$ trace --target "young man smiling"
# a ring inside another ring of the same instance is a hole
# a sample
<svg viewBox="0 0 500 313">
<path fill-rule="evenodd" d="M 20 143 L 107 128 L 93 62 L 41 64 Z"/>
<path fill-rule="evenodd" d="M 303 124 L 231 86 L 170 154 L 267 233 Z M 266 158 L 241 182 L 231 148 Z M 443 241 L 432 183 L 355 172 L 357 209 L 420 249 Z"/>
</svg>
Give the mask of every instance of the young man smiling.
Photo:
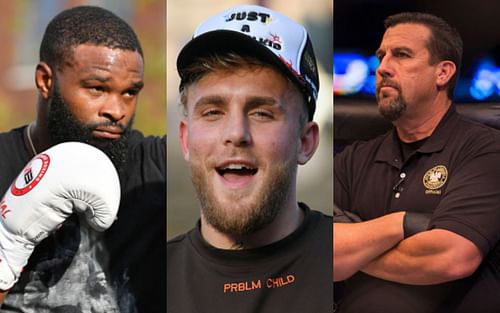
<svg viewBox="0 0 500 313">
<path fill-rule="evenodd" d="M 318 125 L 312 120 L 319 86 L 316 62 L 309 38 L 304 28 L 281 14 L 259 6 L 239 6 L 227 10 L 203 22 L 196 31 L 192 39 L 180 52 L 177 63 L 181 81 L 181 99 L 186 116 L 180 123 L 180 138 L 183 154 L 190 167 L 192 180 L 200 202 L 201 214 L 200 222 L 193 230 L 170 241 L 167 247 L 167 304 L 169 312 L 233 312 L 235 308 L 240 312 L 327 312 L 332 310 L 331 250 L 332 219 L 297 202 L 296 187 L 297 166 L 307 163 L 316 150 L 319 140 Z"/>
</svg>

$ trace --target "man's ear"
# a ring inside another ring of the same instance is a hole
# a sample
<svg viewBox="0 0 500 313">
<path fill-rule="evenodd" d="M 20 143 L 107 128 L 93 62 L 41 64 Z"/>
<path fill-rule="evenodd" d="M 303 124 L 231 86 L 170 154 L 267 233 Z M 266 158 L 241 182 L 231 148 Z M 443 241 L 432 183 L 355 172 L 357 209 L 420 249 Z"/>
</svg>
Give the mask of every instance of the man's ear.
<svg viewBox="0 0 500 313">
<path fill-rule="evenodd" d="M 444 60 L 444 61 L 439 62 L 436 69 L 436 75 L 437 73 L 436 80 L 436 84 L 440 89 L 445 86 L 449 82 L 451 78 L 456 72 L 457 71 L 456 66 L 454 62 L 448 60 Z"/>
<path fill-rule="evenodd" d="M 48 100 L 50 96 L 51 92 L 50 92 L 52 88 L 54 83 L 53 74 L 52 70 L 48 64 L 44 62 L 37 63 L 35 74 L 35 83 L 38 90 L 43 99 Z"/>
<path fill-rule="evenodd" d="M 179 124 L 179 135 L 180 143 L 184 159 L 189 162 L 190 153 L 189 155 L 188 139 L 189 133 L 188 129 L 187 120 L 186 119 L 182 119 Z"/>
<path fill-rule="evenodd" d="M 307 163 L 311 159 L 317 148 L 319 144 L 319 127 L 316 122 L 310 121 L 303 128 L 300 135 L 300 144 L 298 154 L 298 164 L 303 165 Z"/>
</svg>

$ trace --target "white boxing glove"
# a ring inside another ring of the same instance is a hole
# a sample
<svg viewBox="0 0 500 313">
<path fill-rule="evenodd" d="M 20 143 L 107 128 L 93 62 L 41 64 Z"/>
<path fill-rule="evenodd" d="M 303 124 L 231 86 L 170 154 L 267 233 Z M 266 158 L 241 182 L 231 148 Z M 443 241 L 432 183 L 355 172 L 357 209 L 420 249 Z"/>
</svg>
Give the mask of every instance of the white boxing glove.
<svg viewBox="0 0 500 313">
<path fill-rule="evenodd" d="M 19 277 L 22 270 L 26 264 L 36 245 L 54 231 L 74 212 L 83 213 L 89 225 L 98 231 L 102 231 L 110 227 L 116 217 L 120 200 L 120 185 L 118 175 L 114 166 L 110 160 L 103 152 L 96 148 L 86 144 L 75 142 L 69 142 L 57 145 L 35 156 L 26 166 L 12 184 L 0 203 L 1 212 L 0 221 L 0 290 L 6 290 L 12 287 Z"/>
</svg>

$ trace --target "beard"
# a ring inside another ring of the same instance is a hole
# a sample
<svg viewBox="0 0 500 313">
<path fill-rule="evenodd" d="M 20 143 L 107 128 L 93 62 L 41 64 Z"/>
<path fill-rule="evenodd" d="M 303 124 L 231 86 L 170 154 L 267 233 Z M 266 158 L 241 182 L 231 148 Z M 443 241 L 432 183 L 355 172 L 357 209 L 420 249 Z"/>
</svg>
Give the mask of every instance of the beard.
<svg viewBox="0 0 500 313">
<path fill-rule="evenodd" d="M 394 83 L 384 80 L 379 83 L 377 87 L 376 98 L 377 100 L 379 113 L 386 119 L 392 122 L 398 120 L 407 109 L 407 104 L 402 94 L 400 86 Z M 382 99 L 380 95 L 380 86 L 390 86 L 396 89 L 398 95 L 394 98 L 386 98 Z"/>
<path fill-rule="evenodd" d="M 252 191 L 253 195 L 250 200 L 249 195 L 234 191 L 230 200 L 224 204 L 218 198 L 212 184 L 208 180 L 208 175 L 205 174 L 200 166 L 191 163 L 191 178 L 201 205 L 202 212 L 208 223 L 218 231 L 227 234 L 238 236 L 252 234 L 274 221 L 277 215 L 284 206 L 289 195 L 297 170 L 296 162 L 290 160 L 283 164 L 274 166 L 271 172 L 264 178 L 264 182 L 257 189 Z"/>
<path fill-rule="evenodd" d="M 130 135 L 133 119 L 126 126 L 117 122 L 110 121 L 99 123 L 94 123 L 84 124 L 78 121 L 69 109 L 65 101 L 60 93 L 58 84 L 56 80 L 48 114 L 48 130 L 51 142 L 54 144 L 73 141 L 89 144 L 101 150 L 109 157 L 121 178 L 125 169 L 128 144 L 128 139 Z M 113 140 L 95 137 L 92 133 L 96 128 L 104 126 L 114 126 L 119 127 L 123 131 L 122 135 L 119 139 Z"/>
</svg>

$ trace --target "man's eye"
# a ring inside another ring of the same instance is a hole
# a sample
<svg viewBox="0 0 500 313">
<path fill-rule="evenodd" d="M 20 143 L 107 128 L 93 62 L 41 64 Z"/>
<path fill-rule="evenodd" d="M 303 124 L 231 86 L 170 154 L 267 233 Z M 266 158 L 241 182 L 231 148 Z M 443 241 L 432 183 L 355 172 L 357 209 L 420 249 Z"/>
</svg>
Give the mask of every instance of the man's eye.
<svg viewBox="0 0 500 313">
<path fill-rule="evenodd" d="M 216 109 L 210 109 L 203 111 L 201 114 L 202 117 L 210 119 L 214 119 L 219 117 L 223 115 L 223 111 Z"/>
<path fill-rule="evenodd" d="M 221 111 L 213 109 L 209 110 L 208 110 L 203 113 L 203 115 L 216 115 L 221 114 Z"/>
<path fill-rule="evenodd" d="M 396 51 L 395 56 L 401 58 L 405 58 L 410 57 L 408 56 L 410 55 L 405 52 L 397 52 Z"/>
<path fill-rule="evenodd" d="M 86 88 L 92 93 L 100 93 L 104 92 L 104 88 L 100 86 L 91 86 Z"/>
<path fill-rule="evenodd" d="M 123 94 L 126 96 L 131 97 L 136 96 L 139 92 L 140 91 L 136 89 L 132 89 L 127 91 Z"/>
<path fill-rule="evenodd" d="M 250 115 L 257 118 L 262 120 L 273 119 L 274 116 L 273 115 L 271 112 L 263 110 L 259 110 L 257 111 L 251 112 L 251 114 Z"/>
</svg>

